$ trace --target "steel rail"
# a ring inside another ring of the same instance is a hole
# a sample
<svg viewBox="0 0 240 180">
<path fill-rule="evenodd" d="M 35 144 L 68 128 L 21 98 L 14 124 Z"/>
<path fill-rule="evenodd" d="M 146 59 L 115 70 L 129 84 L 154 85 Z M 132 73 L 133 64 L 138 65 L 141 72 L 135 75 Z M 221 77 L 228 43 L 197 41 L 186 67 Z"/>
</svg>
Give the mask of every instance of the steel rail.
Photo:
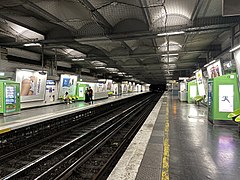
<svg viewBox="0 0 240 180">
<path fill-rule="evenodd" d="M 26 172 L 30 170 L 29 169 L 34 167 L 38 164 L 49 158 L 53 156 L 57 153 L 64 150 L 66 148 L 70 146 L 74 143 L 78 141 L 89 134 L 96 130 L 107 123 L 108 123 L 115 119 L 115 118 L 119 118 L 121 115 L 125 113 L 142 103 L 144 100 L 136 104 L 125 110 L 120 114 L 115 116 L 112 118 L 111 118 L 100 126 L 94 128 L 86 133 L 85 133 L 71 141 L 66 144 L 65 144 L 49 153 L 28 164 L 20 169 L 19 169 L 8 175 L 2 178 L 8 180 L 9 179 L 17 177 Z"/>
</svg>

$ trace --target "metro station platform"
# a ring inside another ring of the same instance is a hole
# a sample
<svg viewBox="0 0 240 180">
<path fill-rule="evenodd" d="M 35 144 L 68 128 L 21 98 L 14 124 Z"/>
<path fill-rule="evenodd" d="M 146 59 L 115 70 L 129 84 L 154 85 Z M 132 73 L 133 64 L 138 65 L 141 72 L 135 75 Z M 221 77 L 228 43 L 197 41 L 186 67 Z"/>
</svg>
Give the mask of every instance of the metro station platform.
<svg viewBox="0 0 240 180">
<path fill-rule="evenodd" d="M 176 96 L 165 93 L 159 101 L 138 133 L 108 178 L 108 180 L 161 180 L 207 180 L 211 179 L 216 180 L 237 180 L 240 176 L 240 138 L 237 126 L 213 126 L 207 119 L 207 108 L 203 106 L 198 106 L 194 104 L 189 104 L 179 101 Z"/>
<path fill-rule="evenodd" d="M 13 130 L 24 127 L 28 126 L 54 118 L 66 115 L 80 111 L 97 106 L 105 104 L 133 96 L 140 94 L 145 92 L 139 92 L 141 93 L 136 93 L 124 94 L 120 96 L 113 96 L 106 99 L 97 100 L 96 99 L 92 105 L 90 105 L 82 101 L 75 102 L 71 104 L 66 104 L 64 103 L 47 106 L 36 107 L 29 109 L 23 109 L 19 114 L 6 116 L 0 116 L 0 134 Z"/>
</svg>

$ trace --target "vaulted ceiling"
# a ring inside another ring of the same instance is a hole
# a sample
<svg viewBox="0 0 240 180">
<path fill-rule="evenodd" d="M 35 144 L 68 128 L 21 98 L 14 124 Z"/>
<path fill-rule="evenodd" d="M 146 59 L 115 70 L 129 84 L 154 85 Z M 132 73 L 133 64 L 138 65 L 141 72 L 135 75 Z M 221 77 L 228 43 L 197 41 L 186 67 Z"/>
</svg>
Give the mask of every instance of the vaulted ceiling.
<svg viewBox="0 0 240 180">
<path fill-rule="evenodd" d="M 222 17 L 222 4 L 220 0 L 104 0 L 1 0 L 0 7 L 0 46 L 21 48 L 30 51 L 41 52 L 41 48 L 37 47 L 26 47 L 22 45 L 27 42 L 37 42 L 41 44 L 47 57 L 53 55 L 57 52 L 59 61 L 69 62 L 74 66 L 90 69 L 92 73 L 100 74 L 104 74 L 104 76 L 133 78 L 146 83 L 154 84 L 165 83 L 167 80 L 176 79 L 180 76 L 187 76 L 191 75 L 192 71 L 206 63 L 210 54 L 216 54 L 222 51 L 220 41 L 215 41 L 224 33 L 230 34 L 230 30 L 234 25 L 239 24 L 240 20 L 239 16 L 229 17 Z"/>
</svg>

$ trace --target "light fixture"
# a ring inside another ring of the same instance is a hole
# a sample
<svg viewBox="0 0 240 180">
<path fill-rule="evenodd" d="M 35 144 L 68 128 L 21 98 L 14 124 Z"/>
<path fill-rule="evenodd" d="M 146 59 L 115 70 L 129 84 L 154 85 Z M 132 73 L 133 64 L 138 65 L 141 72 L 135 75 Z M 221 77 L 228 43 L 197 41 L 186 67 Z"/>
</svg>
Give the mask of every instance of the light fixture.
<svg viewBox="0 0 240 180">
<path fill-rule="evenodd" d="M 107 64 L 103 62 L 99 61 L 91 61 L 91 65 L 92 63 L 95 67 L 96 66 L 100 67 L 107 66 Z"/>
<path fill-rule="evenodd" d="M 105 68 L 112 73 L 116 73 L 120 71 L 116 68 Z"/>
<path fill-rule="evenodd" d="M 127 73 L 123 72 L 118 72 L 118 75 L 125 75 Z"/>
<path fill-rule="evenodd" d="M 163 57 L 172 56 L 178 56 L 180 54 L 176 53 L 174 54 L 162 54 Z"/>
<path fill-rule="evenodd" d="M 231 51 L 228 52 L 233 52 L 238 49 L 240 48 L 240 45 L 237 46 L 229 50 Z"/>
<path fill-rule="evenodd" d="M 179 77 L 179 80 L 184 80 L 188 79 L 188 77 Z"/>
<path fill-rule="evenodd" d="M 23 68 L 20 70 L 25 71 L 34 72 L 34 70 L 28 69 L 23 69 Z"/>
<path fill-rule="evenodd" d="M 95 69 L 105 69 L 105 67 L 103 67 L 97 66 L 99 67 L 95 67 Z"/>
<path fill-rule="evenodd" d="M 98 82 L 104 82 L 105 84 L 106 80 L 107 79 L 98 79 Z"/>
<path fill-rule="evenodd" d="M 84 61 L 86 59 L 82 58 L 73 58 L 72 61 Z"/>
<path fill-rule="evenodd" d="M 193 74 L 197 72 L 198 70 L 198 69 L 194 71 Z"/>
<path fill-rule="evenodd" d="M 134 76 L 130 75 L 126 75 L 125 77 L 126 77 L 130 78 Z"/>
<path fill-rule="evenodd" d="M 186 32 L 182 31 L 179 31 L 175 32 L 161 33 L 157 34 L 157 36 L 166 36 L 169 35 L 167 36 L 176 35 L 183 34 Z"/>
<path fill-rule="evenodd" d="M 212 61 L 204 65 L 204 67 L 206 67 L 214 63 L 215 62 L 217 61 L 215 60 Z"/>
<path fill-rule="evenodd" d="M 39 43 L 25 43 L 24 45 L 25 47 L 36 46 L 41 46 L 41 44 Z"/>
</svg>

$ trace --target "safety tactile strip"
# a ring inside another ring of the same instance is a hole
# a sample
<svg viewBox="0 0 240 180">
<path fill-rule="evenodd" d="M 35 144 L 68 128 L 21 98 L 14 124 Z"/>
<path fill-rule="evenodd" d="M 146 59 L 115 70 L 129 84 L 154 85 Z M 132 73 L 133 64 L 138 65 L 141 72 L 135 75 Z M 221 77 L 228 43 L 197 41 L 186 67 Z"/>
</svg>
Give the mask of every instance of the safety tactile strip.
<svg viewBox="0 0 240 180">
<path fill-rule="evenodd" d="M 139 168 L 137 173 L 136 180 L 160 180 L 161 178 L 162 161 L 163 153 L 164 130 L 164 129 L 166 117 L 166 113 L 165 108 L 166 110 L 166 105 L 162 105 L 156 121 L 154 125 L 152 133 L 145 152 Z"/>
</svg>

